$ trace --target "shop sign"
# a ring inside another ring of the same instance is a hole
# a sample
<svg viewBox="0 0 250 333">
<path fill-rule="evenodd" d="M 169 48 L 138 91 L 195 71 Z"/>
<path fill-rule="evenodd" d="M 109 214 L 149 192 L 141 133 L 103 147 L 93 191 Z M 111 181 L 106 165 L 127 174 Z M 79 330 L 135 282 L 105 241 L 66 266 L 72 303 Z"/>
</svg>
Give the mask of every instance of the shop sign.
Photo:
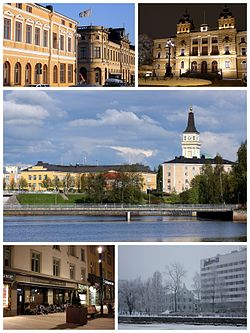
<svg viewBox="0 0 250 333">
<path fill-rule="evenodd" d="M 62 286 L 66 286 L 66 282 L 53 280 L 48 279 L 44 279 L 35 277 L 31 277 L 30 281 L 36 283 L 46 284 L 55 285 Z"/>
<path fill-rule="evenodd" d="M 206 260 L 204 260 L 204 266 L 206 266 L 210 265 L 214 263 L 218 263 L 219 261 L 219 257 L 213 257 L 215 258 L 210 258 Z"/>
<path fill-rule="evenodd" d="M 3 274 L 3 278 L 5 281 L 9 281 L 13 282 L 15 277 L 15 275 L 11 273 L 5 273 Z"/>
<path fill-rule="evenodd" d="M 78 284 L 78 291 L 80 292 L 87 291 L 87 286 L 82 284 Z"/>
</svg>

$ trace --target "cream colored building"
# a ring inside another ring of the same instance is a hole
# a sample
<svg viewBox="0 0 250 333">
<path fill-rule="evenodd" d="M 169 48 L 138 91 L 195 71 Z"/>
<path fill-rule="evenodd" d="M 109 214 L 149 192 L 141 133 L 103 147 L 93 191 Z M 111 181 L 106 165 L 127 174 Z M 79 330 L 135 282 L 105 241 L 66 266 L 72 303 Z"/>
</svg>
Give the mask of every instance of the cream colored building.
<svg viewBox="0 0 250 333">
<path fill-rule="evenodd" d="M 45 191 L 46 187 L 43 186 L 43 182 L 50 178 L 53 184 L 55 179 L 61 182 L 67 183 L 66 185 L 67 189 L 77 190 L 79 185 L 80 179 L 82 175 L 96 174 L 101 173 L 108 179 L 109 174 L 113 173 L 111 174 L 122 172 L 130 173 L 135 173 L 141 176 L 143 180 L 143 184 L 142 191 L 146 193 L 148 189 L 152 190 L 156 189 L 156 172 L 150 170 L 150 168 L 146 166 L 138 164 L 128 165 L 114 165 L 92 166 L 78 165 L 80 164 L 66 166 L 60 165 L 56 165 L 38 161 L 36 165 L 27 168 L 21 171 L 21 176 L 26 180 L 28 185 L 27 189 L 30 191 Z M 63 186 L 61 186 L 57 189 L 63 189 Z M 54 184 L 52 187 L 57 188 Z"/>
<path fill-rule="evenodd" d="M 134 85 L 135 69 L 135 52 L 134 48 L 130 43 L 128 36 L 125 32 L 125 28 L 120 28 L 114 29 L 101 26 L 82 26 L 77 29 L 79 35 L 78 46 L 78 61 L 79 81 L 83 81 L 88 84 L 100 86 L 104 85 L 106 79 L 111 78 L 117 78 L 122 79 L 125 84 Z"/>
<path fill-rule="evenodd" d="M 7 245 L 3 247 L 4 262 L 3 283 L 3 303 L 4 315 L 8 316 L 24 314 L 28 303 L 31 309 L 39 305 L 61 305 L 70 302 L 70 298 L 71 294 L 74 290 L 78 290 L 82 304 L 89 304 L 88 262 L 87 250 L 87 246 L 83 245 Z"/>
<path fill-rule="evenodd" d="M 153 53 L 153 68 L 157 76 L 164 76 L 166 72 L 166 67 L 169 61 L 169 49 L 166 44 L 170 41 L 175 45 L 170 48 L 170 64 L 174 75 L 178 76 L 189 71 L 193 73 L 221 73 L 223 78 L 238 78 L 242 79 L 247 74 L 247 31 L 237 31 L 235 18 L 227 6 L 219 13 L 218 24 L 217 28 L 211 28 L 206 24 L 202 24 L 199 29 L 194 29 L 193 21 L 187 12 L 183 15 L 177 24 L 177 31 L 174 37 L 168 37 L 154 40 Z"/>
<path fill-rule="evenodd" d="M 216 165 L 216 158 L 207 158 L 203 155 L 201 155 L 200 150 L 201 145 L 200 140 L 200 134 L 197 130 L 195 124 L 195 120 L 193 110 L 194 109 L 190 108 L 188 116 L 187 126 L 182 136 L 182 156 L 176 157 L 173 160 L 167 161 L 162 164 L 163 172 L 163 192 L 170 193 L 180 193 L 187 190 L 191 187 L 191 182 L 193 178 L 201 173 L 201 169 L 205 164 L 209 164 L 215 167 Z M 223 166 L 225 172 L 230 172 L 233 162 L 223 159 Z"/>
<path fill-rule="evenodd" d="M 57 87 L 73 85 L 76 81 L 76 21 L 61 14 L 54 11 L 53 6 L 44 6 L 33 3 L 4 3 L 3 8 L 4 31 L 3 42 L 3 86 L 15 86 L 19 87 L 32 85 L 43 84 Z"/>
</svg>

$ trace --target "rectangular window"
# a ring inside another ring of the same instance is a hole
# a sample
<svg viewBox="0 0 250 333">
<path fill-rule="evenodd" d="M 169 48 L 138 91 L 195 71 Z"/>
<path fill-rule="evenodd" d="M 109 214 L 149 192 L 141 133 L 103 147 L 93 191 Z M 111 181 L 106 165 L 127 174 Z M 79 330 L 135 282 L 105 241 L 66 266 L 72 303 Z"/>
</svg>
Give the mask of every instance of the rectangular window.
<svg viewBox="0 0 250 333">
<path fill-rule="evenodd" d="M 216 37 L 212 37 L 212 43 L 218 43 L 218 38 Z"/>
<path fill-rule="evenodd" d="M 11 38 L 11 20 L 9 19 L 4 18 L 4 39 L 6 39 L 10 40 Z"/>
<path fill-rule="evenodd" d="M 22 3 L 17 3 L 16 6 L 16 8 L 22 9 Z"/>
<path fill-rule="evenodd" d="M 229 46 L 225 46 L 225 54 L 230 54 Z"/>
<path fill-rule="evenodd" d="M 86 281 L 86 272 L 85 268 L 81 268 L 81 281 Z"/>
<path fill-rule="evenodd" d="M 68 37 L 68 52 L 71 52 L 72 50 L 72 41 L 70 37 Z"/>
<path fill-rule="evenodd" d="M 202 38 L 202 44 L 208 44 L 208 38 Z"/>
<path fill-rule="evenodd" d="M 70 270 L 70 279 L 75 279 L 75 265 L 72 264 L 71 263 L 69 268 Z"/>
<path fill-rule="evenodd" d="M 65 25 L 65 20 L 63 18 L 61 21 L 62 26 L 63 25 Z"/>
<path fill-rule="evenodd" d="M 53 48 L 56 49 L 57 49 L 58 46 L 56 45 L 58 44 L 57 41 L 57 33 L 53 32 Z"/>
<path fill-rule="evenodd" d="M 193 39 L 192 42 L 193 45 L 197 45 L 198 43 L 198 39 Z"/>
<path fill-rule="evenodd" d="M 26 7 L 26 11 L 30 13 L 32 13 L 32 7 L 27 5 Z"/>
<path fill-rule="evenodd" d="M 101 57 L 101 53 L 99 52 L 101 52 L 100 47 L 94 47 L 94 58 L 100 58 Z"/>
<path fill-rule="evenodd" d="M 15 36 L 16 34 L 15 38 L 16 42 L 21 42 L 22 40 L 22 23 L 20 22 L 16 22 L 16 27 Z"/>
<path fill-rule="evenodd" d="M 65 83 L 65 66 L 67 65 L 63 64 L 60 64 L 60 81 L 61 83 Z"/>
<path fill-rule="evenodd" d="M 35 45 L 39 46 L 40 44 L 40 28 L 35 27 Z"/>
<path fill-rule="evenodd" d="M 246 56 L 246 48 L 242 48 L 241 51 L 242 56 Z"/>
<path fill-rule="evenodd" d="M 85 249 L 81 249 L 81 261 L 85 262 Z"/>
<path fill-rule="evenodd" d="M 60 245 L 53 245 L 53 249 L 59 250 L 60 252 Z"/>
<path fill-rule="evenodd" d="M 219 55 L 219 52 L 218 45 L 212 45 L 211 55 Z"/>
<path fill-rule="evenodd" d="M 32 44 L 32 26 L 28 25 L 26 25 L 26 43 L 31 44 Z"/>
<path fill-rule="evenodd" d="M 183 56 L 185 55 L 185 50 L 183 49 L 181 49 L 180 55 Z"/>
<path fill-rule="evenodd" d="M 60 35 L 60 50 L 62 50 L 63 52 L 64 48 L 64 36 L 62 35 Z"/>
<path fill-rule="evenodd" d="M 9 246 L 4 246 L 4 267 L 11 267 L 11 247 Z"/>
<path fill-rule="evenodd" d="M 85 59 L 87 58 L 87 48 L 85 47 L 81 47 L 80 50 L 80 58 Z"/>
<path fill-rule="evenodd" d="M 39 180 L 42 180 L 42 176 L 40 174 L 38 177 Z"/>
<path fill-rule="evenodd" d="M 230 61 L 225 61 L 225 68 L 230 68 Z"/>
<path fill-rule="evenodd" d="M 202 46 L 202 55 L 208 55 L 208 47 L 206 46 Z"/>
<path fill-rule="evenodd" d="M 68 64 L 68 82 L 71 82 L 69 83 L 73 82 L 73 65 L 72 64 Z"/>
<path fill-rule="evenodd" d="M 192 56 L 198 56 L 198 47 L 192 47 Z"/>
<path fill-rule="evenodd" d="M 43 47 L 48 47 L 48 32 L 49 31 L 45 30 L 43 32 Z"/>
<path fill-rule="evenodd" d="M 32 252 L 31 257 L 31 271 L 36 272 L 40 272 L 40 263 L 41 257 L 40 253 L 34 252 Z"/>
<path fill-rule="evenodd" d="M 76 256 L 76 250 L 75 246 L 71 246 L 73 245 L 69 246 L 68 250 L 69 248 L 69 255 L 74 256 Z"/>
<path fill-rule="evenodd" d="M 53 276 L 60 276 L 60 260 L 58 259 L 53 259 Z"/>
</svg>

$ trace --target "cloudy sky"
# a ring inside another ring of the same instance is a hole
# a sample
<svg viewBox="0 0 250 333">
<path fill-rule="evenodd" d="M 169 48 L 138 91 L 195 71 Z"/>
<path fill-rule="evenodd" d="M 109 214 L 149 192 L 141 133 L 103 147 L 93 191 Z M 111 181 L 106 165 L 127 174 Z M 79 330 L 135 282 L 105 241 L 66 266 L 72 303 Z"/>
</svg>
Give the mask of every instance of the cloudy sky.
<svg viewBox="0 0 250 333">
<path fill-rule="evenodd" d="M 234 250 L 239 250 L 241 246 L 233 245 L 217 245 L 211 244 L 213 245 L 137 245 L 119 246 L 118 259 L 119 266 L 118 267 L 118 271 L 119 279 L 133 279 L 140 277 L 144 280 L 152 276 L 155 271 L 157 270 L 163 273 L 163 278 L 167 278 L 164 274 L 166 271 L 166 265 L 176 262 L 181 264 L 186 271 L 185 282 L 187 288 L 192 288 L 192 280 L 195 273 L 200 271 L 200 260 L 215 256 L 218 254 L 222 254 L 229 253 Z"/>
<path fill-rule="evenodd" d="M 214 157 L 218 153 L 226 159 L 236 160 L 236 153 L 240 143 L 246 139 L 246 92 L 238 90 L 228 90 L 224 91 L 212 90 L 157 90 L 125 91 L 114 90 L 110 91 L 90 90 L 81 91 L 31 90 L 13 90 L 4 92 L 4 164 L 23 163 L 33 164 L 40 160 L 51 163 L 64 164 L 76 163 L 91 164 L 143 163 L 155 167 L 165 161 L 181 155 L 181 141 L 182 133 L 185 129 L 189 107 L 193 106 L 196 122 L 202 144 L 201 151 L 208 156 Z"/>
</svg>

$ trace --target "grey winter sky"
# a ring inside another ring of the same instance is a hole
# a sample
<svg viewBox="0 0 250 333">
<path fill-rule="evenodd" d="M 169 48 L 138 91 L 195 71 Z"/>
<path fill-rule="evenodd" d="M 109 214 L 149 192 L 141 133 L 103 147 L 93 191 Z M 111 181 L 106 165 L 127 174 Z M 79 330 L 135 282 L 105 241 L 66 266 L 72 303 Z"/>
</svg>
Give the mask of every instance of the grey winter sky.
<svg viewBox="0 0 250 333">
<path fill-rule="evenodd" d="M 229 253 L 234 250 L 239 250 L 241 246 L 233 245 L 161 245 L 125 245 L 119 246 L 118 259 L 119 266 L 118 267 L 118 280 L 127 279 L 133 279 L 140 277 L 144 280 L 152 276 L 156 269 L 162 273 L 166 272 L 165 266 L 175 262 L 182 264 L 187 273 L 184 281 L 187 287 L 188 288 L 192 288 L 192 279 L 195 273 L 200 271 L 200 260 L 221 254 Z M 163 279 L 165 277 L 163 273 Z"/>
<path fill-rule="evenodd" d="M 50 163 L 65 164 L 85 163 L 90 165 L 105 164 L 143 163 L 153 168 L 165 161 L 181 155 L 181 145 L 182 133 L 186 127 L 188 112 L 191 104 L 193 108 L 197 129 L 200 133 L 201 147 L 201 153 L 213 158 L 218 152 L 223 158 L 235 161 L 237 157 L 237 151 L 241 143 L 246 140 L 246 91 L 238 90 L 142 90 L 138 91 L 124 90 L 98 90 L 31 90 L 14 90 L 4 91 L 4 164 L 33 164 L 40 160 Z"/>
</svg>

